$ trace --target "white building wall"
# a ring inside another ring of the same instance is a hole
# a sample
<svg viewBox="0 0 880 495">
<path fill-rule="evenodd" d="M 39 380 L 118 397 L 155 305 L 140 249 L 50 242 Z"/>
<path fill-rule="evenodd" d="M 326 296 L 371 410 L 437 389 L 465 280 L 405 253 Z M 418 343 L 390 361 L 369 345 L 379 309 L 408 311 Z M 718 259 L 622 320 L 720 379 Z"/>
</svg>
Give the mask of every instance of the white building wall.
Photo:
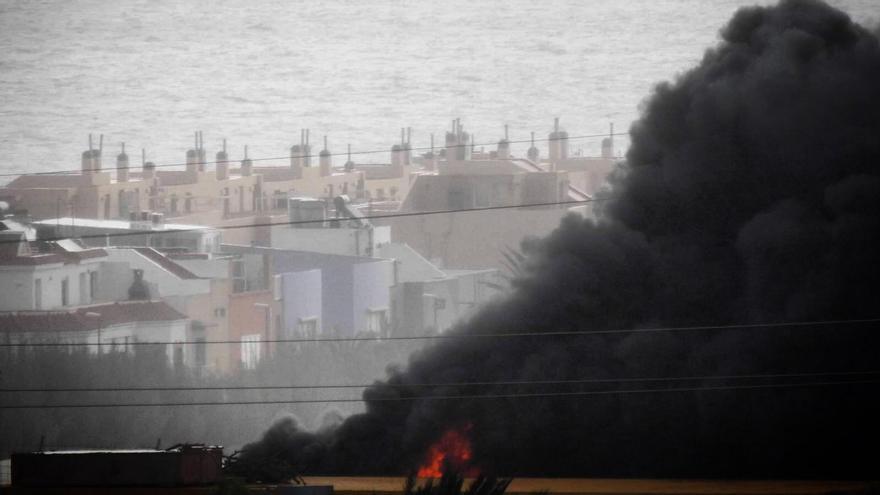
<svg viewBox="0 0 880 495">
<path fill-rule="evenodd" d="M 379 247 L 390 242 L 391 238 L 390 226 L 379 226 L 373 227 L 372 232 L 364 228 L 318 228 L 310 229 L 296 228 L 286 225 L 272 226 L 271 235 L 271 247 L 275 248 L 352 256 L 375 256 Z"/>
<path fill-rule="evenodd" d="M 387 333 L 390 328 L 390 296 L 391 288 L 394 284 L 394 262 L 390 260 L 382 260 L 373 262 L 356 264 L 352 266 L 353 273 L 352 278 L 352 298 L 353 320 L 355 333 L 378 329 L 371 329 L 370 315 L 379 312 L 384 312 L 385 325 L 381 330 Z"/>
<path fill-rule="evenodd" d="M 314 321 L 315 335 L 322 335 L 322 290 L 321 279 L 322 275 L 319 269 L 281 274 L 283 315 L 283 336 L 288 337 L 299 336 L 299 326 L 307 327 L 309 321 Z"/>
<path fill-rule="evenodd" d="M 10 266 L 0 267 L 0 311 L 37 310 L 35 309 L 51 310 L 92 303 L 90 292 L 90 272 L 98 272 L 100 268 L 100 260 L 78 264 L 62 264 L 58 263 L 28 266 Z M 62 304 L 62 282 L 68 279 L 67 288 L 68 292 L 67 305 Z M 37 300 L 35 289 L 37 279 L 39 279 L 41 288 L 40 307 L 36 306 Z M 85 275 L 85 285 L 81 287 L 80 274 Z"/>
</svg>

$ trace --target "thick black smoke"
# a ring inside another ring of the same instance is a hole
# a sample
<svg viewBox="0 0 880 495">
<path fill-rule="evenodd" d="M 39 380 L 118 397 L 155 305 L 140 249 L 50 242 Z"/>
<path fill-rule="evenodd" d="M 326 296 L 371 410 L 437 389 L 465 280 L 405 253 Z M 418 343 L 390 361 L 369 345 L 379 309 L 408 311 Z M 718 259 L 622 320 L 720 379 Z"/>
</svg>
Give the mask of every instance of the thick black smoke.
<svg viewBox="0 0 880 495">
<path fill-rule="evenodd" d="M 773 7 L 742 8 L 722 31 L 722 43 L 707 52 L 698 67 L 658 87 L 631 130 L 632 146 L 599 223 L 570 216 L 547 238 L 528 246 L 527 270 L 508 299 L 488 307 L 454 331 L 465 334 L 548 332 L 703 325 L 868 319 L 880 317 L 880 95 L 880 47 L 876 36 L 841 12 L 816 1 L 790 0 Z M 319 433 L 302 432 L 291 423 L 276 424 L 263 440 L 247 447 L 247 454 L 278 453 L 307 473 L 401 473 L 418 464 L 428 445 L 447 428 L 471 424 L 477 464 L 507 475 L 867 477 L 877 474 L 876 453 L 880 434 L 877 384 L 868 384 L 534 398 L 429 400 L 437 396 L 772 384 L 814 382 L 818 379 L 697 380 L 566 385 L 416 386 L 431 383 L 859 371 L 878 369 L 878 334 L 874 325 L 844 323 L 796 327 L 568 337 L 447 340 L 412 357 L 408 367 L 366 391 L 367 411 Z M 381 401 L 401 397 L 416 398 L 410 401 Z"/>
</svg>

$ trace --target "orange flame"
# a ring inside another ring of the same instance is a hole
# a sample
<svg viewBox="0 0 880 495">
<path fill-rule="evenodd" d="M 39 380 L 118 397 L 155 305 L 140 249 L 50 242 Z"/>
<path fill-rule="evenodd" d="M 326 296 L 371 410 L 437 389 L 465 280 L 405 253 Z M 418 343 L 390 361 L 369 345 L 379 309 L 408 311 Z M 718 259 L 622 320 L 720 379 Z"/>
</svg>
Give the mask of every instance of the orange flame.
<svg viewBox="0 0 880 495">
<path fill-rule="evenodd" d="M 444 467 L 448 466 L 454 469 L 466 477 L 474 477 L 479 474 L 479 470 L 471 464 L 472 454 L 471 442 L 467 434 L 473 426 L 468 424 L 461 428 L 447 430 L 427 451 L 426 460 L 419 469 L 417 476 L 421 478 L 438 478 L 442 476 Z"/>
</svg>

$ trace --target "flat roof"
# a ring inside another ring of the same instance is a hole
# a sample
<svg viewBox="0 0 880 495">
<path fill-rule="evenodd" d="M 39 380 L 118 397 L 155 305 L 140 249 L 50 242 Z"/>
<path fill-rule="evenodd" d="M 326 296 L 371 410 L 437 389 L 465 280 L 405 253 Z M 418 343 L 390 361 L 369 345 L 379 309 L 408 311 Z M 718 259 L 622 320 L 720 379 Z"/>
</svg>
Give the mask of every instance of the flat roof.
<svg viewBox="0 0 880 495">
<path fill-rule="evenodd" d="M 152 231 L 175 230 L 185 230 L 192 231 L 196 230 L 211 231 L 217 230 L 214 227 L 191 224 L 181 224 L 171 223 L 153 224 L 148 221 L 109 220 L 65 217 L 41 220 L 32 223 L 42 225 L 58 225 L 70 227 L 77 227 L 120 230 L 129 230 L 137 232 L 144 231 L 148 223 Z M 135 224 L 134 228 L 131 223 Z"/>
</svg>

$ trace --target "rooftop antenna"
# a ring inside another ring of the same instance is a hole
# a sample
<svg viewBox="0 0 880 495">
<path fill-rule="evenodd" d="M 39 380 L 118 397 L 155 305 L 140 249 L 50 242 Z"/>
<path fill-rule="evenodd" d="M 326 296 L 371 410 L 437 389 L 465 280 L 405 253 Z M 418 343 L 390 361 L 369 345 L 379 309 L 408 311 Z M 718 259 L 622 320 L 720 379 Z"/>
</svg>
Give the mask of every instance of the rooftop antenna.
<svg viewBox="0 0 880 495">
<path fill-rule="evenodd" d="M 533 130 L 531 133 L 531 147 L 534 147 L 534 138 L 535 134 Z"/>
<path fill-rule="evenodd" d="M 121 145 L 122 150 L 121 151 L 122 154 L 125 154 L 125 142 L 122 142 Z"/>
<path fill-rule="evenodd" d="M 93 149 L 93 144 L 92 135 L 93 134 L 89 133 L 89 139 L 88 137 L 89 145 L 89 151 L 91 152 Z"/>
<path fill-rule="evenodd" d="M 504 139 L 507 140 L 508 140 L 508 126 L 506 123 L 504 126 Z"/>
<path fill-rule="evenodd" d="M 248 145 L 244 145 L 244 159 L 247 160 L 248 158 Z"/>
<path fill-rule="evenodd" d="M 225 154 L 226 151 L 226 138 L 224 138 L 223 141 L 222 149 Z"/>
<path fill-rule="evenodd" d="M 554 120 L 554 131 L 557 132 L 558 132 L 559 128 L 559 117 L 556 117 Z"/>
<path fill-rule="evenodd" d="M 613 143 L 614 133 L 614 124 L 612 121 L 610 124 L 610 133 L 609 137 L 612 143 Z"/>
<path fill-rule="evenodd" d="M 305 132 L 306 132 L 305 137 L 306 135 L 306 139 L 305 143 L 308 147 L 310 139 L 310 129 L 307 128 Z"/>
<path fill-rule="evenodd" d="M 433 156 L 434 150 L 434 135 L 432 132 L 430 135 L 430 141 L 431 153 Z"/>
<path fill-rule="evenodd" d="M 409 146 L 411 143 L 411 127 L 407 127 L 407 137 L 406 144 Z"/>
<path fill-rule="evenodd" d="M 328 146 L 327 135 L 324 135 L 323 138 L 324 145 L 323 149 L 326 150 L 328 150 Z"/>
<path fill-rule="evenodd" d="M 142 167 L 144 166 L 146 162 L 145 157 L 145 148 L 142 148 Z"/>
<path fill-rule="evenodd" d="M 347 146 L 348 163 L 349 162 L 351 162 L 351 146 L 350 142 Z"/>
<path fill-rule="evenodd" d="M 405 144 L 405 127 L 404 129 L 402 126 L 400 136 L 401 136 L 400 140 L 402 146 L 403 145 Z"/>
<path fill-rule="evenodd" d="M 100 134 L 99 141 L 99 154 L 102 153 L 103 147 L 103 134 Z"/>
</svg>

